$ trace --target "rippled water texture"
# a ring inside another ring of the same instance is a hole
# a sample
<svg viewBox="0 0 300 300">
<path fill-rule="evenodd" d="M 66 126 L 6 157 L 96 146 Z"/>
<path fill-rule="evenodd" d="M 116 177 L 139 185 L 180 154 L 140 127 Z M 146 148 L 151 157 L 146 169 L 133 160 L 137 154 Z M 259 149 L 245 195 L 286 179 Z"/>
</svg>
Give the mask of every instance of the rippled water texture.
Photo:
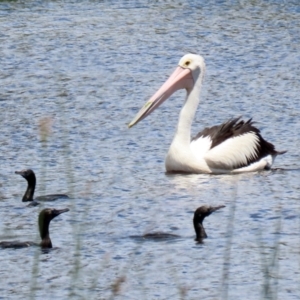
<svg viewBox="0 0 300 300">
<path fill-rule="evenodd" d="M 35 169 L 38 179 L 36 195 L 67 192 L 72 198 L 57 201 L 46 206 L 60 208 L 69 207 L 71 211 L 56 218 L 51 225 L 51 234 L 54 250 L 43 254 L 37 249 L 1 250 L 1 268 L 0 299 L 23 299 L 32 296 L 44 299 L 113 299 L 264 299 L 268 296 L 280 299 L 299 299 L 300 245 L 299 133 L 300 129 L 300 53 L 300 5 L 298 1 L 113 1 L 52 1 L 42 2 L 0 1 L 0 8 L 0 117 L 0 152 L 1 168 L 0 179 L 1 239 L 38 240 L 37 217 L 41 207 L 27 208 L 21 200 L 27 182 L 13 171 L 25 168 Z M 201 101 L 193 126 L 194 135 L 203 127 L 214 125 L 236 116 L 253 117 L 264 136 L 280 150 L 289 150 L 286 154 L 277 158 L 273 171 L 233 176 L 185 175 L 165 175 L 164 158 L 172 139 L 185 92 L 178 92 L 153 114 L 130 130 L 126 127 L 139 109 L 172 72 L 182 55 L 190 51 L 201 54 L 206 58 L 206 75 L 201 96 Z M 193 210 L 203 204 L 219 205 L 225 203 L 225 208 L 213 214 L 205 221 L 208 237 L 204 244 L 195 244 L 192 223 Z M 171 232 L 182 237 L 173 241 L 144 242 L 129 237 L 156 230 Z"/>
</svg>

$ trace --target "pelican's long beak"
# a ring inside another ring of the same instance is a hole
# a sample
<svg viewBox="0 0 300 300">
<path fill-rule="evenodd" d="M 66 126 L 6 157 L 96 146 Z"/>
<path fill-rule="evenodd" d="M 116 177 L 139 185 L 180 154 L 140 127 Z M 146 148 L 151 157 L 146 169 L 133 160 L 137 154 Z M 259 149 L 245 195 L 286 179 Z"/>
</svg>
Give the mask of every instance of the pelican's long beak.
<svg viewBox="0 0 300 300">
<path fill-rule="evenodd" d="M 152 97 L 148 100 L 128 126 L 129 128 L 133 126 L 146 117 L 166 100 L 176 91 L 180 89 L 184 89 L 184 88 L 188 89 L 193 88 L 194 82 L 191 70 L 189 69 L 178 66 L 172 74 L 168 79 Z"/>
</svg>

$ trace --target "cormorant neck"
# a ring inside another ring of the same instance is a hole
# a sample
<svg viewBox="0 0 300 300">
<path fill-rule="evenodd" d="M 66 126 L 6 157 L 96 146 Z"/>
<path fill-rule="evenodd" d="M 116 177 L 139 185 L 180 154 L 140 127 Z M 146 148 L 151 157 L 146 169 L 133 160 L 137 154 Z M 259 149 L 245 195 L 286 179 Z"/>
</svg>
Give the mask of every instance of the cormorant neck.
<svg viewBox="0 0 300 300">
<path fill-rule="evenodd" d="M 52 248 L 52 244 L 49 234 L 47 236 L 43 238 L 40 244 L 41 248 Z"/>
<path fill-rule="evenodd" d="M 193 219 L 193 220 L 195 232 L 196 233 L 196 237 L 195 239 L 196 241 L 200 241 L 204 238 L 207 238 L 207 234 L 206 233 L 202 223 L 204 218 L 200 220 L 196 218 Z"/>
<path fill-rule="evenodd" d="M 52 248 L 52 244 L 49 233 L 49 228 L 50 220 L 46 219 L 44 219 L 44 222 L 40 222 L 39 227 L 40 232 L 40 236 L 42 240 L 40 244 L 41 247 L 44 248 Z"/>
<path fill-rule="evenodd" d="M 31 178 L 24 178 L 27 180 L 28 184 L 27 189 L 22 199 L 23 202 L 33 201 L 34 191 L 35 191 L 36 179 L 34 175 L 32 176 L 29 177 Z"/>
</svg>

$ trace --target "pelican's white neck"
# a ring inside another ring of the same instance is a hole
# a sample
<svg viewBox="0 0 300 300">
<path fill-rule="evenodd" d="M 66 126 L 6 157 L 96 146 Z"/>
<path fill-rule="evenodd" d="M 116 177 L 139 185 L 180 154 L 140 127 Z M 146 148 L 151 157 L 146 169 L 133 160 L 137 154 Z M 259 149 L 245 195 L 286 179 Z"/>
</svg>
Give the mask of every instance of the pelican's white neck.
<svg viewBox="0 0 300 300">
<path fill-rule="evenodd" d="M 195 82 L 195 83 L 192 89 L 187 91 L 187 94 L 185 102 L 180 112 L 179 119 L 175 136 L 173 141 L 179 141 L 183 145 L 189 146 L 191 141 L 191 126 L 198 106 L 200 99 L 200 93 L 202 84 L 202 80 L 203 76 L 201 73 Z"/>
</svg>

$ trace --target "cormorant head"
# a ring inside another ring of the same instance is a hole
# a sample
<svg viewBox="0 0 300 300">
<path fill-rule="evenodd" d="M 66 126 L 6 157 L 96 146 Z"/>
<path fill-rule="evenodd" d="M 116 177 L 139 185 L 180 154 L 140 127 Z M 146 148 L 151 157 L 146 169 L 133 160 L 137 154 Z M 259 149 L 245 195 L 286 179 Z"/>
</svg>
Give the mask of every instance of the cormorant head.
<svg viewBox="0 0 300 300">
<path fill-rule="evenodd" d="M 193 220 L 195 232 L 196 234 L 196 238 L 195 240 L 201 243 L 203 238 L 207 238 L 207 235 L 204 228 L 202 223 L 203 223 L 204 218 L 208 216 L 213 212 L 221 208 L 225 207 L 225 205 L 222 205 L 218 206 L 202 206 L 196 209 L 195 213 L 194 211 L 194 216 Z"/>
<path fill-rule="evenodd" d="M 18 174 L 25 178 L 28 182 L 30 181 L 34 181 L 34 183 L 36 179 L 34 171 L 30 169 L 24 169 L 26 170 L 16 171 L 15 170 L 15 174 Z"/>
</svg>

